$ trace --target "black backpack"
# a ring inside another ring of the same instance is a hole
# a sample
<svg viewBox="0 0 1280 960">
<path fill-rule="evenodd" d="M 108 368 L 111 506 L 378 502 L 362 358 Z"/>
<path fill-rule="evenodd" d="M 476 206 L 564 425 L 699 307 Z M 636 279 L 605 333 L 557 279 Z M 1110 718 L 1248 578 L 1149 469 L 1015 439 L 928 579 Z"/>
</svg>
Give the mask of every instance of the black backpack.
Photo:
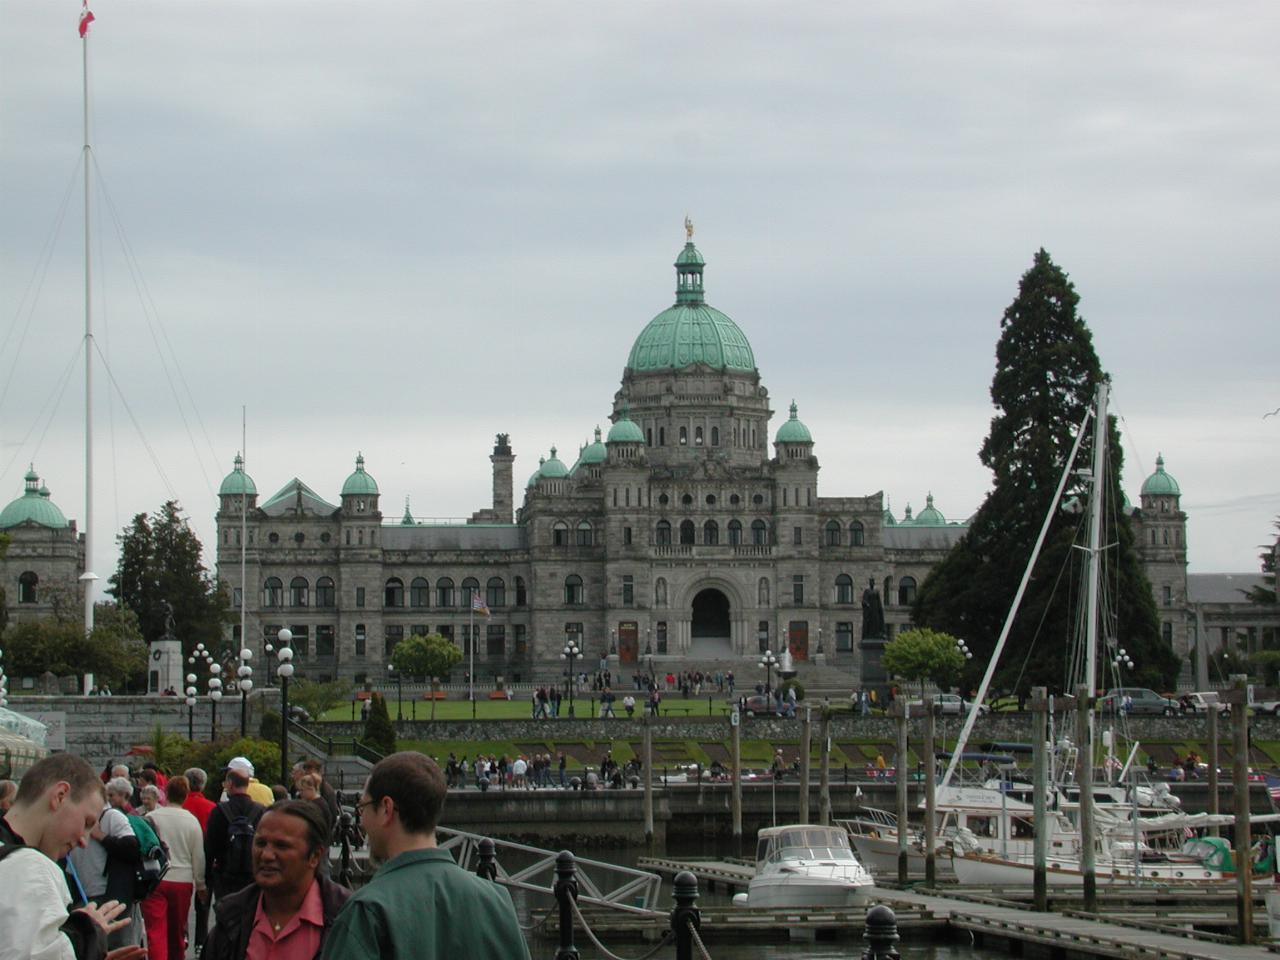
<svg viewBox="0 0 1280 960">
<path fill-rule="evenodd" d="M 220 862 L 218 872 L 224 876 L 234 878 L 252 878 L 253 874 L 252 852 L 257 823 L 263 810 L 260 804 L 254 803 L 245 812 L 237 814 L 231 806 L 229 801 L 224 801 L 218 805 L 228 822 L 226 855 Z"/>
</svg>

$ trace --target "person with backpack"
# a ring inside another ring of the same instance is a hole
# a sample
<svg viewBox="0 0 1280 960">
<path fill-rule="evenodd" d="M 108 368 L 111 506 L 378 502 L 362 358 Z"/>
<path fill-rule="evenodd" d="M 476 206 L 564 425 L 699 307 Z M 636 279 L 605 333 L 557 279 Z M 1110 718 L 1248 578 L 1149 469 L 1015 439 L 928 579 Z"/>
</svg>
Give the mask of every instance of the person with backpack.
<svg viewBox="0 0 1280 960">
<path fill-rule="evenodd" d="M 218 803 L 209 816 L 204 842 L 207 886 L 218 900 L 239 890 L 253 882 L 252 851 L 256 826 L 265 809 L 263 805 L 254 801 L 249 794 L 252 767 L 246 759 L 238 757 L 229 762 L 223 785 L 228 798 Z"/>
<path fill-rule="evenodd" d="M 137 946 L 108 951 L 108 935 L 130 923 L 121 904 L 109 901 L 70 910 L 71 898 L 66 876 L 56 862 L 86 845 L 91 830 L 97 829 L 104 793 L 99 775 L 81 757 L 62 752 L 43 758 L 31 767 L 21 779 L 13 806 L 0 817 L 0 955 L 9 960 L 140 960 L 146 954 Z"/>
<path fill-rule="evenodd" d="M 167 805 L 157 807 L 145 816 L 165 846 L 169 860 L 168 869 L 152 892 L 142 902 L 142 914 L 147 935 L 148 960 L 183 960 L 186 954 L 188 917 L 193 894 L 206 898 L 203 835 L 197 818 L 183 807 L 189 793 L 188 782 L 184 776 L 174 776 L 166 784 Z"/>
</svg>

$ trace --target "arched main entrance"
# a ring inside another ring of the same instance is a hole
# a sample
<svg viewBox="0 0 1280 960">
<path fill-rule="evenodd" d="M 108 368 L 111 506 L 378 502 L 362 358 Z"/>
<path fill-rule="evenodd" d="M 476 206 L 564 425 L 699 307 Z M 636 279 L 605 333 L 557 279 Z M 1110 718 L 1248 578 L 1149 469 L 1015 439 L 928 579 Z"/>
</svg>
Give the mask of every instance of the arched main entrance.
<svg viewBox="0 0 1280 960">
<path fill-rule="evenodd" d="M 706 588 L 695 594 L 692 602 L 691 639 L 691 654 L 704 657 L 728 654 L 731 650 L 730 604 L 727 596 L 717 588 Z"/>
</svg>

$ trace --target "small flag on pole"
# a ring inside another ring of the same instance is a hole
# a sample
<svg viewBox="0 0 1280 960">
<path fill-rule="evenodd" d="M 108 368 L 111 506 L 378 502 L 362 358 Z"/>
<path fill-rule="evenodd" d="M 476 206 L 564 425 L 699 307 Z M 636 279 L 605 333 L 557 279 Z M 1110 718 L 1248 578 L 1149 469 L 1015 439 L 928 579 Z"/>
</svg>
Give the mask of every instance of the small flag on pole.
<svg viewBox="0 0 1280 960">
<path fill-rule="evenodd" d="M 471 605 L 471 609 L 487 617 L 491 615 L 490 611 L 480 593 L 476 591 L 472 593 Z"/>
<path fill-rule="evenodd" d="M 89 9 L 87 5 L 87 0 L 83 0 L 82 11 L 79 21 L 79 34 L 81 38 L 85 38 L 87 34 L 90 24 L 95 20 L 94 14 Z"/>
</svg>

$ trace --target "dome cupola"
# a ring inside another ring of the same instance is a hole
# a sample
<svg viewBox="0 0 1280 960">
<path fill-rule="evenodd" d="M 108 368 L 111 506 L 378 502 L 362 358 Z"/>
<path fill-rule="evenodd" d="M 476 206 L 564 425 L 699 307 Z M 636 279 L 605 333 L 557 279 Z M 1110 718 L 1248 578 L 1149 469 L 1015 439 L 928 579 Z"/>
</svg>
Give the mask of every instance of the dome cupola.
<svg viewBox="0 0 1280 960">
<path fill-rule="evenodd" d="M 934 505 L 934 499 L 931 492 L 927 494 L 926 503 L 926 508 L 919 513 L 914 522 L 916 526 L 946 526 L 946 521 L 944 516 Z"/>
<path fill-rule="evenodd" d="M 553 446 L 550 451 L 550 457 L 540 467 L 539 476 L 550 479 L 561 479 L 569 476 L 569 471 L 565 464 L 557 457 L 557 448 Z"/>
<path fill-rule="evenodd" d="M 813 437 L 805 424 L 798 419 L 798 408 L 796 403 L 793 399 L 790 406 L 790 418 L 782 424 L 777 433 L 776 442 L 780 444 L 787 443 L 796 443 L 813 444 Z"/>
<path fill-rule="evenodd" d="M 48 489 L 41 485 L 40 480 L 32 465 L 24 478 L 24 491 L 22 496 L 10 502 L 0 513 L 0 529 L 6 529 L 28 523 L 52 529 L 64 529 L 69 525 L 62 512 L 50 499 Z"/>
<path fill-rule="evenodd" d="M 255 482 L 245 473 L 243 457 L 238 452 L 234 461 L 233 471 L 224 478 L 219 489 L 219 496 L 239 496 L 243 495 L 256 496 L 257 492 Z"/>
<path fill-rule="evenodd" d="M 1141 496 L 1180 496 L 1180 487 L 1176 480 L 1166 472 L 1162 454 L 1158 454 L 1156 462 L 1156 469 L 1154 473 L 1147 477 L 1142 486 L 1141 491 Z"/>
<path fill-rule="evenodd" d="M 594 442 L 587 446 L 581 451 L 578 462 L 580 466 L 598 465 L 605 462 L 608 456 L 607 448 L 601 438 L 603 433 L 598 425 L 594 432 Z"/>
<path fill-rule="evenodd" d="M 341 492 L 341 496 L 377 496 L 379 492 L 376 482 L 365 470 L 365 461 L 362 455 L 358 453 L 355 463 L 355 470 L 345 481 Z"/>
</svg>

